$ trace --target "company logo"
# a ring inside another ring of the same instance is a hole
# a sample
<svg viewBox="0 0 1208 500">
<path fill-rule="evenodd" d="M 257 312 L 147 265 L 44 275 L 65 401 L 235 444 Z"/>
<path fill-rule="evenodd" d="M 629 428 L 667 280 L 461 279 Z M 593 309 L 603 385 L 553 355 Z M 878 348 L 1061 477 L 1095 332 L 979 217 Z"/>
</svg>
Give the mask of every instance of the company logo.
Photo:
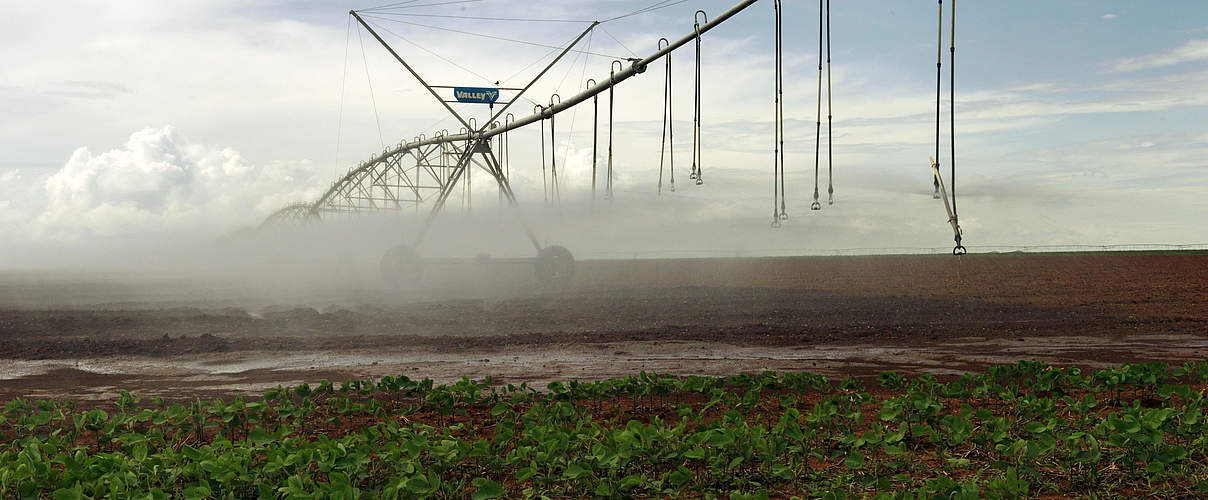
<svg viewBox="0 0 1208 500">
<path fill-rule="evenodd" d="M 498 100 L 499 96 L 499 90 L 494 88 L 456 87 L 454 90 L 454 96 L 458 102 L 469 103 L 481 103 L 492 104 Z"/>
</svg>

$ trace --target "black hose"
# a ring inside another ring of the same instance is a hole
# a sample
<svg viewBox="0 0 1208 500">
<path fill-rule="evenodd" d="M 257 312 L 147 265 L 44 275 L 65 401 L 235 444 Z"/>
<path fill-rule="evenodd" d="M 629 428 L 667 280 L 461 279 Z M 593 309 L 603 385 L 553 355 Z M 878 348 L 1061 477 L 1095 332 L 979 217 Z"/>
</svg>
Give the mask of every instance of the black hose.
<svg viewBox="0 0 1208 500">
<path fill-rule="evenodd" d="M 701 104 L 702 100 L 701 93 L 702 86 L 701 77 L 701 39 L 699 19 L 699 15 L 705 12 L 698 10 L 694 16 L 695 44 L 696 52 L 695 56 L 694 109 L 693 165 L 690 178 L 695 180 L 695 184 L 699 185 L 703 184 L 703 168 L 701 126 Z"/>
<path fill-rule="evenodd" d="M 935 163 L 937 167 L 941 164 L 940 152 L 941 144 L 940 139 L 941 135 L 941 111 L 942 59 L 942 0 L 938 0 L 939 7 L 938 12 L 937 49 L 937 91 L 936 114 L 935 149 Z M 933 199 L 939 199 L 939 178 L 933 179 Z"/>
<path fill-rule="evenodd" d="M 597 169 L 598 149 L 598 94 L 593 97 L 593 144 L 592 167 L 592 199 L 591 203 L 594 208 L 596 196 Z"/>
<path fill-rule="evenodd" d="M 556 147 L 555 124 L 555 119 L 556 115 L 551 115 L 550 119 L 551 125 L 550 129 L 551 175 L 551 191 L 556 204 L 560 205 L 560 195 L 558 189 L 558 183 L 556 165 Z"/>
<path fill-rule="evenodd" d="M 830 1 L 826 0 L 826 57 L 827 91 L 828 127 L 828 205 L 833 205 L 834 201 L 833 195 L 834 191 L 833 184 L 833 137 L 832 128 L 833 116 L 832 112 L 831 59 L 831 26 L 829 5 Z"/>
<path fill-rule="evenodd" d="M 672 70 L 671 55 L 669 52 L 666 57 L 665 70 L 664 102 L 663 111 L 662 136 L 662 142 L 660 152 L 660 164 L 657 194 L 661 195 L 664 175 L 664 160 L 666 156 L 667 145 L 668 129 L 672 128 L 669 119 L 671 119 L 670 110 L 671 104 L 672 86 Z M 660 49 L 665 38 L 659 40 L 658 44 Z M 672 187 L 673 185 L 673 151 L 672 153 Z"/>
<path fill-rule="evenodd" d="M 543 189 L 544 199 L 547 204 L 549 203 L 548 181 L 546 175 L 544 128 L 544 121 L 542 118 L 540 127 L 541 127 L 540 133 L 542 165 L 543 183 Z"/>
<path fill-rule="evenodd" d="M 783 145 L 782 126 L 782 80 L 781 76 L 782 66 L 781 60 L 782 46 L 781 17 L 781 0 L 775 0 L 773 4 L 775 16 L 775 44 L 774 109 L 774 124 L 773 187 L 773 212 L 772 227 L 779 227 L 781 216 L 785 209 L 783 198 L 783 156 L 782 149 Z"/>
<path fill-rule="evenodd" d="M 818 72 L 816 128 L 815 169 L 814 183 L 813 202 L 811 205 L 811 210 L 819 210 L 821 207 L 819 201 L 819 186 L 820 146 L 821 105 L 823 66 L 823 42 L 824 4 L 823 0 L 819 0 L 819 46 Z"/>
<path fill-rule="evenodd" d="M 613 197 L 613 187 L 612 183 L 613 173 L 613 140 L 614 118 L 614 105 L 615 101 L 614 90 L 614 86 L 609 86 L 609 124 L 607 174 L 606 185 L 606 198 L 611 201 Z M 610 80 L 613 80 L 613 73 L 610 68 Z"/>
<path fill-rule="evenodd" d="M 776 56 L 777 74 L 777 118 L 779 162 L 780 206 L 780 213 L 778 219 L 787 220 L 788 216 L 786 208 L 785 184 L 785 165 L 784 156 L 785 152 L 784 141 L 783 110 L 784 104 L 783 87 L 783 73 L 782 6 L 777 12 L 776 24 L 777 52 Z"/>
<path fill-rule="evenodd" d="M 955 123 L 955 89 L 954 85 L 955 71 L 955 0 L 951 0 L 951 13 L 950 20 L 951 24 L 950 43 L 950 149 L 950 185 L 953 215 L 955 220 L 957 216 L 955 169 L 955 133 L 954 129 Z M 956 242 L 959 244 L 959 235 Z"/>
</svg>

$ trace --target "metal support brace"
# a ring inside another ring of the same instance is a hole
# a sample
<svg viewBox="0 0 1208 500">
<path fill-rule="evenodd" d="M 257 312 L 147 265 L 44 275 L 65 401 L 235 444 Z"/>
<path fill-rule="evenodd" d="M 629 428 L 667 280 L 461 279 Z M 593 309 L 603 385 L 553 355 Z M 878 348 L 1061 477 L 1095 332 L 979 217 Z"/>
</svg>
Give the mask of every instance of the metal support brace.
<svg viewBox="0 0 1208 500">
<path fill-rule="evenodd" d="M 945 207 L 948 217 L 948 221 L 954 232 L 954 239 L 956 244 L 953 250 L 953 255 L 963 255 L 968 252 L 961 243 L 962 239 L 962 231 L 960 227 L 958 219 L 949 200 L 946 189 L 940 171 L 940 166 L 932 156 L 930 162 L 933 173 L 935 185 L 943 198 Z"/>
</svg>

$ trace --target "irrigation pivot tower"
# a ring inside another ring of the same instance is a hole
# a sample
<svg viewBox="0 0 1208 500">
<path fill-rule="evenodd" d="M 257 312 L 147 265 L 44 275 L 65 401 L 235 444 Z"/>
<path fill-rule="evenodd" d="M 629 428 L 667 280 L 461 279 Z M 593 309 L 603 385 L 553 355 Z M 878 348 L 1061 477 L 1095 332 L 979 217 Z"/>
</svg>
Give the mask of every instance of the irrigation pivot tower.
<svg viewBox="0 0 1208 500">
<path fill-rule="evenodd" d="M 537 105 L 531 114 L 517 119 L 508 110 L 578 44 L 602 23 L 596 20 L 522 88 L 504 89 L 451 87 L 431 85 L 361 16 L 368 11 L 349 10 L 349 14 L 383 46 L 393 57 L 462 126 L 457 134 L 441 129 L 428 138 L 423 133 L 389 148 L 349 170 L 314 202 L 291 204 L 270 215 L 261 227 L 293 221 L 319 220 L 324 214 L 401 210 L 431 201 L 428 217 L 408 245 L 391 248 L 382 260 L 382 275 L 387 281 L 401 283 L 417 276 L 421 269 L 417 249 L 456 188 L 469 185 L 470 169 L 478 167 L 490 175 L 512 208 L 520 205 L 510 183 L 507 169 L 494 149 L 496 143 L 507 150 L 506 132 L 550 119 L 552 137 L 554 116 L 614 88 L 686 44 L 697 43 L 697 77 L 695 93 L 693 180 L 701 184 L 699 165 L 700 36 L 736 16 L 759 0 L 743 0 L 715 18 L 702 22 L 697 10 L 692 31 L 675 41 L 660 40 L 656 51 L 645 58 L 627 58 L 628 65 L 614 60 L 607 78 L 589 80 L 587 89 L 565 99 L 551 100 L 548 106 Z M 950 114 L 951 178 L 945 187 L 939 168 L 940 116 L 940 52 L 937 60 L 936 154 L 931 163 L 937 199 L 942 195 L 956 244 L 952 253 L 963 256 L 962 233 L 956 213 L 954 110 Z M 776 1 L 776 138 L 773 188 L 774 228 L 788 217 L 784 208 L 783 119 L 781 56 L 781 2 Z M 518 209 L 514 211 L 536 252 L 536 275 L 544 281 L 566 281 L 574 271 L 574 257 L 563 246 L 544 246 Z M 481 124 L 464 117 L 451 107 L 450 102 L 477 102 L 491 105 L 492 116 Z M 823 25 L 819 25 L 819 64 L 818 145 L 815 164 L 814 210 L 820 209 L 818 183 L 821 119 Z M 830 68 L 829 0 L 821 0 L 820 9 L 825 1 L 825 18 L 820 10 L 820 22 L 826 21 L 826 64 Z M 499 90 L 518 91 L 509 101 L 498 101 Z M 455 101 L 443 99 L 437 89 L 454 89 Z M 606 193 L 611 194 L 611 139 Z M 830 88 L 828 75 L 828 172 L 829 168 Z M 943 7 L 940 0 L 940 41 L 942 47 Z M 955 0 L 950 0 L 953 10 L 951 35 L 954 39 Z M 670 104 L 670 82 L 666 84 L 665 106 Z M 556 196 L 556 168 L 551 162 Z M 949 52 L 954 56 L 956 43 L 952 40 Z M 593 202 L 595 176 L 593 163 Z M 496 112 L 494 104 L 503 104 Z"/>
<path fill-rule="evenodd" d="M 579 93 L 545 107 L 538 107 L 531 115 L 499 123 L 511 106 L 601 22 L 595 21 L 513 97 L 481 125 L 462 117 L 436 90 L 444 87 L 431 85 L 367 23 L 358 11 L 353 10 L 348 13 L 381 44 L 463 127 L 460 133 L 437 132 L 432 137 L 418 136 L 409 141 L 403 141 L 351 169 L 328 188 L 320 198 L 312 203 L 292 204 L 270 215 L 263 225 L 286 221 L 316 219 L 327 213 L 398 210 L 427 201 L 433 201 L 425 222 L 408 247 L 396 247 L 387 252 L 382 264 L 383 273 L 388 281 L 405 280 L 418 269 L 416 248 L 421 243 L 450 196 L 472 167 L 480 168 L 491 176 L 510 205 L 516 208 L 519 204 L 492 145 L 492 139 L 509 131 L 548 119 L 604 92 L 645 71 L 647 66 L 683 46 L 698 39 L 704 33 L 725 22 L 758 0 L 744 0 L 707 23 L 701 24 L 690 33 L 641 59 L 630 59 L 628 66 Z M 537 253 L 536 265 L 538 277 L 547 280 L 566 280 L 573 271 L 573 258 L 567 249 L 557 246 L 543 247 L 532 228 L 517 211 L 525 232 Z"/>
</svg>

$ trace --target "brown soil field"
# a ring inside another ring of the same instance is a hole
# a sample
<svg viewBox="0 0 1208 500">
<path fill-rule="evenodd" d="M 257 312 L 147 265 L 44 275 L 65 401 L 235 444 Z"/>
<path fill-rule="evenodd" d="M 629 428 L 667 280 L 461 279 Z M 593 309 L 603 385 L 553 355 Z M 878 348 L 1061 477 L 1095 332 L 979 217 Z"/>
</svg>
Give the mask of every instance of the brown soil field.
<svg viewBox="0 0 1208 500">
<path fill-rule="evenodd" d="M 816 372 L 831 375 L 871 376 L 883 371 L 951 375 L 1022 359 L 1091 366 L 1147 361 L 1180 362 L 1208 358 L 1208 253 L 1161 254 L 997 254 L 953 256 L 882 256 L 580 261 L 572 284 L 552 288 L 512 277 L 521 265 L 499 264 L 500 286 L 429 294 L 414 290 L 397 292 L 398 300 L 382 300 L 393 292 L 377 290 L 328 308 L 300 307 L 286 301 L 257 307 L 184 300 L 108 303 L 55 299 L 61 291 L 85 285 L 0 277 L 0 397 L 66 397 L 107 400 L 119 389 L 180 399 L 258 393 L 280 384 L 400 375 L 444 381 L 491 376 L 499 382 L 611 378 L 646 370 L 660 373 L 720 375 L 768 370 Z M 95 297 L 122 295 L 124 288 L 90 288 Z"/>
</svg>

